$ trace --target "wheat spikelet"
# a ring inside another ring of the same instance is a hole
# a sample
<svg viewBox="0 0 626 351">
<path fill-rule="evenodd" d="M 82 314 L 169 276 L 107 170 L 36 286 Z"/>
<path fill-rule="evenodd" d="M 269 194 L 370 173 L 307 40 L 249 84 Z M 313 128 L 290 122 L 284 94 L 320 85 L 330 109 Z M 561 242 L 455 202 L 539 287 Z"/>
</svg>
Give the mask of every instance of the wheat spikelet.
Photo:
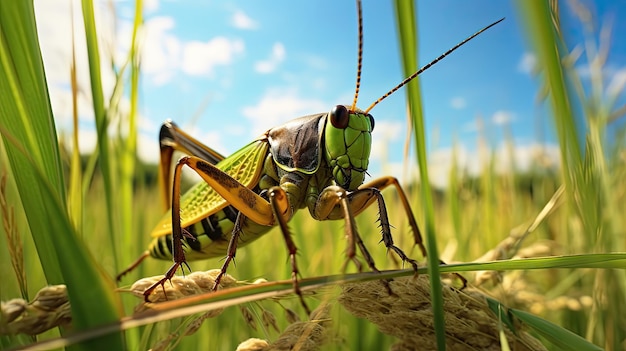
<svg viewBox="0 0 626 351">
<path fill-rule="evenodd" d="M 1 302 L 0 327 L 0 335 L 8 335 L 21 334 L 36 335 L 55 327 L 69 324 L 72 320 L 70 306 L 65 285 L 54 285 L 42 288 L 30 303 L 22 299 L 13 299 L 7 302 Z"/>
</svg>

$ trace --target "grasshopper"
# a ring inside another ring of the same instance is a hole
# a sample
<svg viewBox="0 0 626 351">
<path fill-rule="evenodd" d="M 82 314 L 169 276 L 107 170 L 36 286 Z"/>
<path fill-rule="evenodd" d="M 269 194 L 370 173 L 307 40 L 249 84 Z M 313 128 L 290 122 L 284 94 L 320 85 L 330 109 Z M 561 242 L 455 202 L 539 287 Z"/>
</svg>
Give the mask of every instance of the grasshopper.
<svg viewBox="0 0 626 351">
<path fill-rule="evenodd" d="M 160 146 L 161 154 L 160 171 L 164 206 L 171 209 L 151 232 L 154 239 L 145 253 L 130 267 L 118 275 L 118 280 L 148 256 L 160 259 L 173 259 L 174 263 L 161 280 L 143 292 L 147 303 L 152 292 L 172 278 L 179 267 L 188 266 L 187 260 L 203 259 L 227 254 L 214 286 L 215 290 L 235 255 L 238 246 L 250 244 L 275 226 L 279 226 L 289 254 L 294 290 L 308 311 L 298 285 L 297 249 L 287 224 L 296 211 L 306 207 L 315 220 L 344 220 L 348 242 L 346 263 L 352 261 L 361 271 L 361 263 L 356 257 L 356 246 L 361 251 L 363 258 L 371 270 L 378 271 L 356 228 L 354 217 L 376 202 L 378 206 L 382 239 L 387 249 L 395 252 L 402 261 L 408 263 L 417 271 L 417 262 L 394 245 L 382 190 L 390 186 L 396 189 L 409 222 L 416 243 L 425 258 L 426 254 L 420 231 L 405 193 L 395 177 L 387 176 L 364 183 L 369 161 L 374 118 L 368 111 L 427 69 L 484 31 L 503 20 L 492 23 L 461 42 L 410 76 L 374 102 L 365 111 L 357 108 L 362 62 L 362 4 L 357 0 L 359 42 L 356 87 L 352 105 L 337 105 L 327 112 L 302 117 L 271 129 L 232 155 L 225 157 L 187 134 L 171 122 L 163 123 L 160 134 Z M 184 166 L 191 167 L 203 180 L 181 196 L 181 172 Z M 168 193 L 172 156 L 175 149 L 188 155 L 179 159 L 174 169 L 171 193 Z"/>
</svg>

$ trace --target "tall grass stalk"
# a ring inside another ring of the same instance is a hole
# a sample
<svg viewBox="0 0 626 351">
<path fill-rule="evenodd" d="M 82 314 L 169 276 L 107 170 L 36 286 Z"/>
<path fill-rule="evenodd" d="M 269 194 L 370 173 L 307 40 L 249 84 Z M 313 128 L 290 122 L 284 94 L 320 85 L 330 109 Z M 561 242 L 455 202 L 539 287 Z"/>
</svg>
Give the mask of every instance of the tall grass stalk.
<svg viewBox="0 0 626 351">
<path fill-rule="evenodd" d="M 110 155 L 110 144 L 108 135 L 108 131 L 110 123 L 110 117 L 105 106 L 105 102 L 102 79 L 102 69 L 100 61 L 100 52 L 94 12 L 94 5 L 92 0 L 82 0 L 83 19 L 85 32 L 89 66 L 92 100 L 93 110 L 95 118 L 97 133 L 98 157 L 98 162 L 103 179 L 105 191 L 104 193 L 107 206 L 106 216 L 108 221 L 108 225 L 112 235 L 110 235 L 110 245 L 115 265 L 119 260 L 114 233 L 119 233 L 118 224 L 115 218 L 115 209 L 120 203 L 119 198 L 115 196 L 117 192 L 112 186 L 119 181 L 115 176 L 114 168 L 117 164 L 112 163 Z M 118 270 L 116 264 L 114 269 Z"/>
<path fill-rule="evenodd" d="M 421 202 L 424 210 L 424 223 L 422 229 L 426 239 L 426 245 L 428 252 L 428 273 L 430 278 L 432 306 L 434 312 L 433 316 L 436 333 L 438 349 L 445 350 L 445 326 L 443 308 L 443 298 L 441 294 L 442 287 L 439 274 L 439 255 L 437 246 L 434 207 L 432 196 L 432 191 L 429 180 L 427 151 L 426 146 L 426 130 L 419 83 L 419 77 L 416 78 L 405 86 L 408 108 L 414 134 L 417 162 L 419 166 Z M 396 0 L 394 4 L 402 57 L 403 71 L 405 76 L 409 76 L 418 69 L 417 60 L 417 30 L 415 16 L 416 10 L 412 1 Z"/>
</svg>

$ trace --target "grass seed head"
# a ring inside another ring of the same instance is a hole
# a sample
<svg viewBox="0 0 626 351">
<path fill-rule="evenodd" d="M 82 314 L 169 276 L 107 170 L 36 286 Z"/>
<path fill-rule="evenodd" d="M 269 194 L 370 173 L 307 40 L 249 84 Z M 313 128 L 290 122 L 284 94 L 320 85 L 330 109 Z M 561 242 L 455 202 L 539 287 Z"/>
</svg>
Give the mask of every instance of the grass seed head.
<svg viewBox="0 0 626 351">
<path fill-rule="evenodd" d="M 417 278 L 397 279 L 391 282 L 391 288 L 396 296 L 391 296 L 375 281 L 345 285 L 339 301 L 348 311 L 358 317 L 365 318 L 377 325 L 381 332 L 399 338 L 400 342 L 394 346 L 394 350 L 437 350 L 430 296 L 430 284 L 427 276 L 422 275 Z M 443 292 L 446 329 L 446 345 L 448 350 L 501 350 L 498 319 L 490 310 L 484 297 L 479 292 L 463 291 L 444 286 Z M 544 350 L 545 348 L 535 339 L 522 331 L 516 335 L 505 328 L 506 336 L 514 350 Z"/>
<path fill-rule="evenodd" d="M 275 341 L 270 344 L 263 340 L 255 339 L 250 339 L 239 345 L 237 351 L 255 351 L 259 350 L 267 351 L 290 350 L 313 351 L 318 350 L 329 341 L 330 321 L 329 314 L 330 308 L 327 304 L 323 304 L 311 313 L 311 320 L 304 322 L 297 322 L 290 324 L 280 336 Z"/>
<path fill-rule="evenodd" d="M 162 288 L 157 288 L 150 296 L 151 302 L 160 302 L 179 299 L 185 297 L 205 293 L 212 291 L 217 276 L 220 272 L 219 268 L 207 271 L 201 271 L 193 272 L 185 276 L 175 276 L 171 279 L 171 283 L 166 281 Z M 163 276 L 154 276 L 141 279 L 132 284 L 130 291 L 132 294 L 143 299 L 145 290 L 160 280 Z M 236 279 L 229 275 L 225 274 L 222 278 L 219 285 L 219 289 L 237 286 L 239 283 Z"/>
<path fill-rule="evenodd" d="M 265 340 L 260 339 L 256 338 L 251 338 L 243 342 L 237 347 L 236 351 L 263 351 L 268 350 L 269 343 Z"/>
<path fill-rule="evenodd" d="M 67 325 L 71 322 L 71 311 L 66 289 L 66 285 L 54 285 L 42 288 L 30 303 L 22 299 L 13 299 L 7 302 L 2 302 L 0 310 L 0 335 L 11 335 L 20 334 L 37 335 L 55 327 Z"/>
<path fill-rule="evenodd" d="M 273 313 L 265 309 L 263 309 L 262 314 L 262 320 L 263 324 L 266 329 L 272 328 L 277 332 L 281 331 L 280 330 L 278 326 L 276 318 Z"/>
<path fill-rule="evenodd" d="M 285 311 L 285 317 L 288 323 L 292 324 L 300 321 L 300 319 L 296 312 L 288 308 L 286 308 Z"/>
<path fill-rule="evenodd" d="M 244 305 L 240 305 L 239 307 L 243 318 L 246 323 L 251 328 L 256 331 L 257 327 L 256 320 L 253 313 L 252 312 L 248 307 Z"/>
</svg>

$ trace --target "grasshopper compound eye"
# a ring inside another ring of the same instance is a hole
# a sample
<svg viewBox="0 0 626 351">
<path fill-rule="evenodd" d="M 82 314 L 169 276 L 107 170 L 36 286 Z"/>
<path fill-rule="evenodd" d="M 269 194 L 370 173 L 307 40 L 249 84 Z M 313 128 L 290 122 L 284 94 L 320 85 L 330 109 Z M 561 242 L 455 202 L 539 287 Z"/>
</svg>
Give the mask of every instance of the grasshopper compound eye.
<svg viewBox="0 0 626 351">
<path fill-rule="evenodd" d="M 367 117 L 369 118 L 371 127 L 371 131 L 375 130 L 374 129 L 375 123 L 373 116 L 370 114 L 368 114 Z"/>
<path fill-rule="evenodd" d="M 349 113 L 346 107 L 342 105 L 337 105 L 330 111 L 330 120 L 332 124 L 335 128 L 344 129 L 348 127 L 349 119 Z"/>
</svg>

